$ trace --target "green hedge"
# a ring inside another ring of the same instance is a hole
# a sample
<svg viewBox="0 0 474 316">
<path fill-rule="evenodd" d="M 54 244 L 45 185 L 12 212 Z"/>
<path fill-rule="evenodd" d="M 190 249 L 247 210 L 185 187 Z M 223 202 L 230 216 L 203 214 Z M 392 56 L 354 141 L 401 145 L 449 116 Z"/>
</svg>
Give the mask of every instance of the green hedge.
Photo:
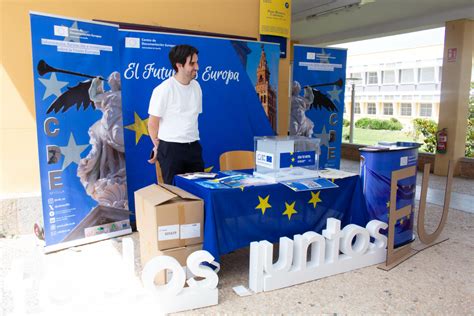
<svg viewBox="0 0 474 316">
<path fill-rule="evenodd" d="M 361 118 L 355 122 L 355 126 L 359 128 L 369 129 L 380 130 L 398 130 L 398 131 L 402 130 L 403 126 L 402 125 L 397 119 L 393 118 L 389 120 L 374 119 L 368 118 Z"/>
</svg>

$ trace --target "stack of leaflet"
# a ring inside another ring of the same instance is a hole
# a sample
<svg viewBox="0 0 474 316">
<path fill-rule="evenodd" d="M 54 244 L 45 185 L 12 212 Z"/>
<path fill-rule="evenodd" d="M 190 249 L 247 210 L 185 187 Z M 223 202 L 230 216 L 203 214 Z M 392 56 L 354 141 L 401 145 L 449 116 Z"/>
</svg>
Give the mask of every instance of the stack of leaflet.
<svg viewBox="0 0 474 316">
<path fill-rule="evenodd" d="M 192 173 L 180 174 L 179 176 L 189 180 L 204 179 L 212 179 L 216 177 L 217 175 L 216 173 L 204 172 L 196 172 Z"/>
<path fill-rule="evenodd" d="M 295 180 L 285 181 L 279 182 L 296 192 L 304 191 L 308 191 L 328 189 L 335 188 L 339 187 L 339 186 L 325 178 L 317 178 L 313 179 L 307 179 Z"/>
<path fill-rule="evenodd" d="M 223 189 L 242 188 L 252 186 L 265 185 L 272 184 L 275 182 L 270 180 L 257 177 L 255 177 L 252 175 L 244 173 L 233 172 L 233 174 L 222 178 L 211 180 L 199 181 L 195 183 L 199 185 L 207 188 L 214 189 Z"/>
</svg>

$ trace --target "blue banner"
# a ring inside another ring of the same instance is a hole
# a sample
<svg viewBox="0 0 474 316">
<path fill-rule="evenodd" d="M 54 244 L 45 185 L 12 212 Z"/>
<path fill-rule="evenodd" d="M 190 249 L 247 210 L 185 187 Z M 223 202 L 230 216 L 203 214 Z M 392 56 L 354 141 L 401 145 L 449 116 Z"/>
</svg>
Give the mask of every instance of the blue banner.
<svg viewBox="0 0 474 316">
<path fill-rule="evenodd" d="M 148 110 L 149 102 L 153 89 L 163 81 L 173 75 L 173 70 L 168 58 L 169 51 L 174 45 L 187 44 L 196 47 L 199 52 L 199 70 L 197 78 L 203 92 L 203 112 L 199 117 L 199 129 L 206 171 L 219 171 L 219 156 L 225 152 L 235 150 L 254 150 L 254 136 L 263 136 L 274 135 L 277 128 L 277 106 L 279 49 L 278 45 L 265 43 L 182 35 L 120 30 L 121 60 L 123 91 L 124 138 L 127 158 L 126 165 L 130 206 L 133 207 L 133 192 L 156 181 L 155 166 L 148 163 L 150 152 L 153 146 L 147 131 Z"/>
<path fill-rule="evenodd" d="M 299 83 L 302 92 L 297 91 L 297 95 L 292 97 L 292 105 L 290 123 L 290 135 L 292 123 L 299 126 L 302 132 L 300 135 L 320 138 L 321 154 L 319 160 L 319 168 L 339 168 L 340 161 L 344 106 L 344 99 L 346 68 L 347 51 L 341 49 L 321 48 L 308 46 L 294 45 L 293 80 Z M 312 96 L 311 100 L 302 96 L 306 86 L 311 88 Z M 297 107 L 305 108 L 299 111 Z"/>
<path fill-rule="evenodd" d="M 416 167 L 418 160 L 418 153 L 419 143 L 398 142 L 394 146 L 386 147 L 381 146 L 360 148 L 361 162 L 360 171 L 364 194 L 370 219 L 376 219 L 388 223 L 389 219 L 392 172 L 409 167 Z M 410 205 L 412 211 L 409 215 L 401 219 L 396 222 L 394 239 L 395 247 L 401 246 L 413 240 L 413 230 L 416 187 L 416 173 L 411 177 L 402 179 L 397 182 L 396 205 L 397 210 Z"/>
<path fill-rule="evenodd" d="M 118 45 L 118 28 L 112 25 L 32 13 L 31 25 L 37 129 L 46 251 L 53 251 L 70 246 L 103 239 L 131 232 L 129 218 L 124 155 Z"/>
</svg>

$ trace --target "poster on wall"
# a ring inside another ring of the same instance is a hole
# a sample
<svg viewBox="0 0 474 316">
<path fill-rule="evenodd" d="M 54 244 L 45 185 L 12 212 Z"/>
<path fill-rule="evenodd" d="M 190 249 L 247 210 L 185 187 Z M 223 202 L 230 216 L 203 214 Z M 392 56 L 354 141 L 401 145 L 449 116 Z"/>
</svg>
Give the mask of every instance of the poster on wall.
<svg viewBox="0 0 474 316">
<path fill-rule="evenodd" d="M 260 34 L 278 36 L 286 38 L 290 38 L 291 18 L 291 0 L 260 0 L 260 15 L 259 13 Z"/>
<path fill-rule="evenodd" d="M 156 181 L 155 167 L 147 162 L 153 146 L 147 130 L 149 100 L 155 87 L 163 81 L 173 75 L 174 71 L 168 58 L 169 51 L 174 45 L 187 44 L 196 47 L 199 52 L 199 69 L 196 79 L 200 84 L 203 94 L 203 111 L 199 117 L 199 131 L 206 171 L 219 171 L 219 156 L 224 152 L 236 150 L 254 150 L 253 137 L 260 136 L 274 135 L 277 128 L 277 108 L 279 47 L 275 44 L 195 36 L 124 30 L 120 30 L 124 131 L 128 188 L 131 210 L 133 206 L 133 192 Z"/>
<path fill-rule="evenodd" d="M 45 251 L 50 252 L 77 245 L 126 234 L 131 232 L 128 207 L 121 101 L 121 84 L 119 68 L 118 27 L 113 25 L 36 13 L 30 13 L 32 43 L 34 90 L 36 111 L 38 144 L 45 240 Z"/>
<path fill-rule="evenodd" d="M 312 46 L 294 45 L 294 52 L 293 76 L 292 89 L 289 134 L 320 138 L 321 153 L 319 163 L 321 168 L 340 168 L 340 163 L 343 121 L 347 50 L 343 49 L 321 48 Z"/>
</svg>

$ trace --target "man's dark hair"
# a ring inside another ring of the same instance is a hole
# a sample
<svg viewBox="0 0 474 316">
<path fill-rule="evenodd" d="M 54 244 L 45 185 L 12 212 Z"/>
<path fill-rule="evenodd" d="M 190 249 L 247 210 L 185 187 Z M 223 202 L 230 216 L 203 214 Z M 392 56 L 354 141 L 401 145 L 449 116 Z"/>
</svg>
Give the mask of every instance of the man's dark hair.
<svg viewBox="0 0 474 316">
<path fill-rule="evenodd" d="M 173 68 L 177 73 L 178 70 L 176 64 L 177 63 L 184 65 L 188 56 L 191 56 L 191 59 L 194 54 L 198 54 L 198 50 L 194 47 L 189 45 L 184 44 L 182 45 L 177 45 L 172 48 L 169 53 L 169 59 Z"/>
</svg>

